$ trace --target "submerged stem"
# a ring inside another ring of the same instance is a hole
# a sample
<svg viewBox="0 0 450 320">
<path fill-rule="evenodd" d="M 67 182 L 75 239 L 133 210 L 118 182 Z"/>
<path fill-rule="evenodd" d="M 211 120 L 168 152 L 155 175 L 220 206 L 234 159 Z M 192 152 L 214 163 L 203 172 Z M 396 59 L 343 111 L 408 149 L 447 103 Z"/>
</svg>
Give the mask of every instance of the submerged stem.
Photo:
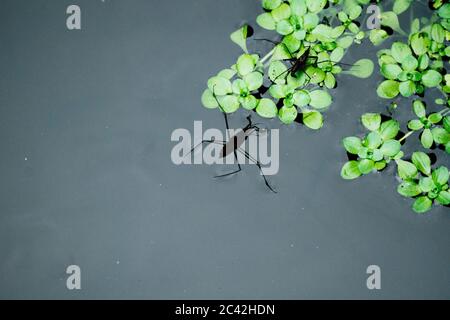
<svg viewBox="0 0 450 320">
<path fill-rule="evenodd" d="M 264 64 L 264 62 L 270 58 L 274 53 L 275 52 L 275 48 L 273 48 L 269 53 L 260 60 L 261 63 Z"/>
<path fill-rule="evenodd" d="M 409 132 L 399 140 L 400 143 L 405 140 L 409 137 L 415 132 L 413 131 L 411 131 Z"/>
</svg>

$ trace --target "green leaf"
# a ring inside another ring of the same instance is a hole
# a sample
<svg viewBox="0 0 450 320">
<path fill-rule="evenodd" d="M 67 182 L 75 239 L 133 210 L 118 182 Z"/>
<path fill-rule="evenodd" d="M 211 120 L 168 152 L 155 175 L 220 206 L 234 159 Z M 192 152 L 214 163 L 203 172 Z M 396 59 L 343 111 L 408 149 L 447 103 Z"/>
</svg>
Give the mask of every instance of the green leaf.
<svg viewBox="0 0 450 320">
<path fill-rule="evenodd" d="M 201 99 L 203 106 L 210 109 L 217 108 L 218 106 L 218 104 L 211 91 L 212 90 L 206 89 L 203 93 Z"/>
<path fill-rule="evenodd" d="M 416 167 L 413 163 L 399 159 L 400 160 L 396 160 L 396 161 L 398 168 L 398 174 L 401 179 L 406 180 L 412 179 L 416 177 L 418 172 L 417 168 Z"/>
<path fill-rule="evenodd" d="M 400 83 L 399 88 L 400 94 L 405 97 L 409 97 L 413 95 L 416 91 L 416 86 L 414 82 L 412 81 L 406 81 Z"/>
<path fill-rule="evenodd" d="M 219 96 L 226 95 L 230 93 L 232 93 L 232 86 L 230 81 L 229 80 L 222 77 L 215 76 L 215 77 L 210 78 L 208 81 L 208 86 L 209 90 Z"/>
<path fill-rule="evenodd" d="M 256 111 L 261 117 L 266 118 L 272 118 L 276 117 L 278 112 L 277 108 L 275 104 L 272 100 L 265 98 L 264 98 L 259 101 L 257 108 L 256 106 Z"/>
<path fill-rule="evenodd" d="M 249 54 L 243 54 L 238 58 L 236 66 L 237 68 L 238 73 L 242 76 L 244 76 L 250 73 L 254 70 L 255 66 L 254 58 Z"/>
<path fill-rule="evenodd" d="M 388 12 L 383 12 L 381 15 L 381 24 L 384 26 L 386 26 L 397 32 L 401 34 L 404 34 L 404 32 L 401 28 L 399 22 L 398 17 L 394 12 L 386 11 Z"/>
<path fill-rule="evenodd" d="M 389 120 L 387 121 L 382 123 L 380 129 L 380 133 L 382 137 L 383 141 L 394 139 L 397 135 L 400 129 L 399 123 L 397 121 L 393 120 Z"/>
<path fill-rule="evenodd" d="M 300 90 L 295 92 L 293 97 L 295 105 L 302 107 L 309 105 L 309 104 L 311 101 L 310 95 L 309 95 L 308 91 L 304 90 Z"/>
<path fill-rule="evenodd" d="M 422 152 L 414 152 L 412 156 L 412 160 L 413 164 L 417 167 L 417 169 L 426 175 L 430 175 L 431 173 L 431 161 L 428 155 Z"/>
<path fill-rule="evenodd" d="M 429 88 L 438 86 L 441 82 L 443 78 L 441 74 L 438 72 L 434 70 L 428 70 L 423 74 L 422 78 L 422 82 L 424 86 L 429 87 Z"/>
<path fill-rule="evenodd" d="M 428 197 L 424 196 L 418 198 L 413 205 L 413 210 L 417 213 L 424 213 L 428 212 L 431 208 L 432 206 L 432 202 Z"/>
<path fill-rule="evenodd" d="M 296 108 L 294 107 L 288 107 L 284 106 L 279 110 L 278 115 L 279 119 L 285 124 L 290 124 L 294 122 L 297 117 L 298 113 Z"/>
<path fill-rule="evenodd" d="M 358 166 L 359 171 L 363 174 L 367 174 L 371 173 L 374 169 L 375 168 L 375 164 L 373 160 L 365 159 L 361 160 L 360 159 Z"/>
<path fill-rule="evenodd" d="M 373 45 L 378 46 L 382 44 L 389 36 L 387 32 L 385 30 L 381 29 L 373 29 L 370 31 L 369 38 Z"/>
<path fill-rule="evenodd" d="M 384 155 L 384 156 L 389 157 L 393 157 L 397 155 L 400 152 L 401 148 L 401 143 L 396 140 L 389 140 L 385 142 L 380 149 Z"/>
<path fill-rule="evenodd" d="M 416 116 L 420 118 L 422 118 L 426 116 L 426 111 L 425 104 L 420 100 L 415 100 L 413 103 L 413 110 Z"/>
<path fill-rule="evenodd" d="M 436 187 L 436 186 L 432 178 L 430 177 L 421 177 L 419 182 L 419 186 L 422 192 L 427 193 L 431 191 L 432 189 Z"/>
<path fill-rule="evenodd" d="M 402 65 L 403 70 L 410 72 L 411 72 L 417 69 L 419 64 L 417 59 L 412 55 L 409 55 L 403 60 Z"/>
<path fill-rule="evenodd" d="M 280 6 L 283 1 L 281 0 L 263 0 L 262 3 L 263 8 L 268 10 L 272 10 Z"/>
<path fill-rule="evenodd" d="M 320 20 L 319 16 L 316 14 L 312 13 L 308 13 L 303 16 L 303 25 L 304 29 L 308 30 L 312 30 L 313 29 L 319 24 Z"/>
<path fill-rule="evenodd" d="M 317 109 L 322 109 L 326 108 L 330 106 L 332 102 L 332 99 L 329 93 L 325 91 L 321 90 L 314 90 L 316 91 L 311 91 L 309 94 L 311 100 L 309 105 Z"/>
<path fill-rule="evenodd" d="M 437 128 L 433 128 L 431 132 L 433 137 L 433 139 L 437 144 L 441 144 L 444 145 L 450 142 L 450 132 L 449 132 L 444 129 L 440 127 L 435 127 Z"/>
<path fill-rule="evenodd" d="M 348 161 L 343 167 L 341 171 L 341 177 L 347 180 L 352 180 L 357 178 L 361 176 L 361 173 L 359 169 L 359 163 L 356 161 Z"/>
<path fill-rule="evenodd" d="M 306 0 L 306 4 L 309 11 L 309 12 L 313 13 L 317 13 L 321 11 L 325 6 L 327 4 L 327 0 Z"/>
<path fill-rule="evenodd" d="M 257 17 L 256 21 L 258 25 L 267 30 L 275 30 L 276 28 L 276 23 L 271 14 L 267 12 L 262 14 L 261 14 Z"/>
<path fill-rule="evenodd" d="M 292 26 L 288 20 L 282 20 L 278 22 L 276 26 L 276 30 L 279 34 L 283 35 L 287 35 L 291 34 L 294 30 L 293 26 Z"/>
<path fill-rule="evenodd" d="M 286 85 L 282 85 L 274 84 L 269 89 L 269 93 L 272 97 L 276 99 L 280 99 L 286 97 L 287 93 L 287 87 Z"/>
<path fill-rule="evenodd" d="M 281 5 L 271 11 L 272 16 L 276 22 L 280 22 L 279 21 L 288 19 L 291 15 L 291 10 L 289 5 L 285 3 L 282 3 Z"/>
<path fill-rule="evenodd" d="M 442 18 L 446 19 L 450 19 L 450 5 L 449 3 L 445 3 L 438 11 L 438 15 Z"/>
<path fill-rule="evenodd" d="M 246 41 L 248 33 L 248 25 L 244 25 L 244 26 L 234 32 L 230 35 L 230 39 L 239 46 L 240 46 L 245 53 L 249 53 L 248 52 Z"/>
<path fill-rule="evenodd" d="M 362 143 L 360 138 L 356 137 L 348 137 L 344 139 L 343 138 L 343 143 L 344 147 L 348 153 L 356 155 L 358 154 L 362 147 Z"/>
<path fill-rule="evenodd" d="M 410 38 L 410 40 L 411 46 L 415 54 L 418 56 L 426 54 L 431 43 L 431 41 L 426 33 L 414 33 Z"/>
<path fill-rule="evenodd" d="M 371 76 L 373 72 L 374 68 L 374 66 L 373 62 L 369 59 L 361 59 L 356 62 L 350 69 L 350 70 L 346 72 L 356 77 L 365 79 Z"/>
<path fill-rule="evenodd" d="M 251 110 L 255 109 L 258 104 L 258 99 L 255 97 L 251 95 L 245 97 L 241 98 L 240 97 L 240 102 L 243 108 L 247 110 Z"/>
<path fill-rule="evenodd" d="M 394 80 L 397 79 L 397 78 L 402 71 L 401 67 L 399 65 L 395 64 L 383 64 L 381 67 L 381 72 L 386 79 Z"/>
<path fill-rule="evenodd" d="M 442 119 L 443 118 L 441 114 L 439 113 L 433 113 L 429 115 L 428 119 L 432 124 L 436 124 L 439 123 Z"/>
<path fill-rule="evenodd" d="M 364 127 L 371 131 L 375 131 L 379 129 L 381 124 L 381 115 L 376 113 L 367 113 L 363 115 L 362 114 L 361 120 Z"/>
<path fill-rule="evenodd" d="M 263 84 L 263 75 L 259 72 L 252 72 L 244 76 L 243 80 L 244 80 L 247 86 L 249 91 L 253 91 L 259 89 Z"/>
<path fill-rule="evenodd" d="M 312 31 L 311 34 L 315 36 L 319 41 L 324 42 L 330 42 L 334 39 L 331 37 L 332 33 L 332 29 L 330 26 L 322 24 L 318 24 Z"/>
<path fill-rule="evenodd" d="M 287 46 L 283 43 L 279 44 L 275 47 L 274 55 L 273 53 L 271 60 L 274 61 L 281 60 L 285 60 L 293 58 L 291 54 L 288 50 Z"/>
<path fill-rule="evenodd" d="M 287 67 L 280 61 L 272 61 L 270 64 L 268 72 L 269 78 L 271 81 L 280 84 L 285 82 L 284 74 L 285 76 L 287 72 Z"/>
<path fill-rule="evenodd" d="M 391 48 L 392 57 L 399 63 L 402 64 L 404 60 L 408 57 L 412 55 L 412 52 L 409 46 L 401 42 L 394 42 Z"/>
<path fill-rule="evenodd" d="M 450 192 L 446 191 L 441 191 L 439 195 L 436 199 L 439 203 L 445 206 L 449 205 L 450 203 Z"/>
<path fill-rule="evenodd" d="M 290 3 L 292 14 L 296 15 L 296 16 L 300 17 L 304 16 L 307 12 L 307 8 L 305 0 L 291 0 Z"/>
<path fill-rule="evenodd" d="M 432 39 L 438 43 L 444 43 L 445 39 L 445 31 L 443 27 L 440 24 L 434 23 L 431 30 L 431 35 Z"/>
<path fill-rule="evenodd" d="M 433 136 L 430 129 L 429 130 L 428 128 L 424 130 L 421 136 L 421 142 L 424 148 L 429 149 L 433 145 L 434 139 L 433 141 Z"/>
<path fill-rule="evenodd" d="M 373 149 L 377 149 L 382 143 L 382 139 L 381 135 L 377 132 L 370 132 L 367 136 L 365 140 L 365 145 L 369 148 L 373 150 Z"/>
<path fill-rule="evenodd" d="M 411 198 L 416 196 L 422 193 L 421 189 L 420 188 L 416 183 L 407 181 L 408 182 L 404 182 L 398 186 L 397 190 L 399 194 L 405 197 Z"/>
<path fill-rule="evenodd" d="M 396 81 L 391 80 L 387 80 L 383 82 L 382 82 L 377 89 L 377 93 L 379 97 L 387 99 L 392 99 L 396 97 L 399 93 L 399 83 Z"/>
<path fill-rule="evenodd" d="M 412 120 L 408 123 L 408 128 L 413 131 L 417 131 L 423 129 L 424 125 L 420 120 L 416 119 Z"/>
<path fill-rule="evenodd" d="M 448 182 L 449 178 L 449 171 L 446 167 L 442 166 L 433 171 L 432 176 L 433 181 L 438 185 L 440 186 L 444 186 Z"/>
<path fill-rule="evenodd" d="M 393 11 L 394 13 L 398 15 L 399 15 L 407 10 L 409 10 L 408 9 L 413 1 L 414 0 L 397 0 L 394 2 Z"/>
<path fill-rule="evenodd" d="M 309 112 L 304 112 L 303 115 L 303 122 L 307 127 L 311 129 L 316 130 L 320 129 L 323 125 L 323 118 L 321 113 L 317 111 L 313 111 Z"/>
<path fill-rule="evenodd" d="M 239 109 L 240 103 L 238 97 L 234 95 L 227 95 L 225 96 L 220 96 L 219 95 L 218 100 L 222 109 L 225 113 L 232 113 Z"/>
</svg>

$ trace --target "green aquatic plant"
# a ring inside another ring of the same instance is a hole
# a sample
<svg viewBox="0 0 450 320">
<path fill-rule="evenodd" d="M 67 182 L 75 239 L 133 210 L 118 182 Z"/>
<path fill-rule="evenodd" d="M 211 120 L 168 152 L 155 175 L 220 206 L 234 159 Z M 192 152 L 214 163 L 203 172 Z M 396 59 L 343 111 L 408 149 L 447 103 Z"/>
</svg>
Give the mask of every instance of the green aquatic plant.
<svg viewBox="0 0 450 320">
<path fill-rule="evenodd" d="M 341 175 L 344 179 L 351 180 L 372 172 L 383 170 L 392 159 L 397 164 L 397 175 L 401 182 L 397 190 L 402 196 L 414 199 L 413 210 L 418 213 L 428 212 L 435 205 L 450 206 L 450 194 L 448 185 L 449 175 L 448 168 L 443 165 L 433 170 L 431 157 L 422 151 L 413 152 L 409 160 L 405 160 L 405 155 L 401 148 L 404 143 L 416 134 L 422 148 L 429 151 L 436 149 L 433 158 L 446 158 L 450 152 L 450 103 L 449 97 L 450 89 L 450 76 L 447 71 L 450 48 L 448 44 L 450 37 L 450 4 L 440 0 L 430 1 L 430 7 L 434 9 L 430 19 L 414 19 L 411 24 L 409 36 L 400 27 L 398 15 L 408 10 L 413 3 L 409 0 L 396 0 L 391 11 L 382 12 L 381 24 L 406 37 L 406 41 L 396 41 L 388 48 L 379 50 L 377 55 L 380 73 L 385 79 L 378 85 L 377 93 L 380 98 L 392 100 L 398 97 L 407 98 L 417 96 L 412 102 L 412 113 L 414 117 L 407 122 L 408 132 L 397 140 L 392 140 L 392 156 L 387 157 L 378 150 L 384 141 L 379 135 L 381 116 L 377 114 L 367 114 L 362 117 L 363 125 L 372 132 L 362 140 L 356 137 L 351 137 L 343 139 L 343 145 L 349 155 L 350 161 L 343 166 Z M 383 28 L 372 30 L 369 37 L 374 45 L 381 45 L 389 36 L 387 31 Z M 427 106 L 423 99 L 425 95 L 433 91 L 443 97 L 435 99 L 433 106 Z M 393 119 L 386 122 L 396 123 L 394 132 L 397 136 L 400 132 L 399 123 Z M 390 112 L 392 117 L 396 110 L 397 102 L 392 102 Z M 370 157 L 365 156 L 368 148 Z M 435 110 L 440 106 L 441 110 Z"/>
<path fill-rule="evenodd" d="M 422 147 L 428 150 L 436 148 L 439 156 L 447 156 L 450 151 L 450 77 L 446 69 L 450 55 L 450 4 L 443 0 L 428 1 L 433 12 L 430 18 L 412 19 L 408 33 L 401 26 L 399 16 L 412 9 L 414 0 L 371 1 L 367 0 L 261 0 L 262 11 L 256 18 L 257 25 L 266 33 L 272 31 L 271 39 L 262 39 L 274 45 L 269 52 L 262 54 L 249 51 L 248 40 L 260 31 L 245 25 L 232 33 L 230 39 L 244 51 L 235 63 L 208 80 L 207 87 L 202 96 L 202 102 L 205 107 L 227 113 L 237 112 L 241 107 L 248 112 L 254 112 L 264 119 L 278 118 L 281 123 L 288 125 L 297 122 L 313 130 L 319 130 L 324 124 L 323 114 L 333 103 L 333 92 L 341 75 L 349 75 L 364 79 L 370 77 L 374 70 L 374 63 L 365 57 L 351 64 L 343 62 L 349 49 L 367 39 L 375 46 L 382 46 L 392 35 L 403 37 L 403 41 L 398 40 L 378 51 L 377 56 L 380 74 L 384 77 L 375 90 L 379 97 L 391 101 L 388 118 L 378 113 L 366 113 L 361 118 L 361 122 L 368 131 L 365 135 L 344 138 L 343 145 L 350 159 L 341 169 L 341 176 L 349 181 L 374 172 L 379 172 L 395 162 L 398 168 L 398 177 L 402 182 L 398 190 L 401 195 L 415 199 L 413 209 L 420 213 L 427 212 L 434 203 L 449 206 L 448 171 L 444 166 L 432 170 L 430 157 L 421 151 L 412 153 L 411 161 L 403 160 L 409 156 L 401 148 L 416 132 Z M 402 133 L 401 128 L 407 125 L 394 118 L 398 103 L 392 99 L 415 97 L 413 108 L 414 118 L 407 122 L 408 133 Z M 375 2 L 380 10 L 372 18 L 379 22 L 379 27 L 364 29 L 366 8 Z M 442 95 L 428 108 L 423 100 L 430 91 Z M 430 111 L 439 105 L 443 110 Z"/>
<path fill-rule="evenodd" d="M 232 33 L 230 37 L 244 52 L 233 65 L 208 80 L 208 87 L 204 92 L 202 98 L 203 105 L 208 108 L 217 108 L 218 104 L 214 97 L 216 95 L 225 113 L 234 113 L 240 108 L 255 112 L 263 118 L 277 118 L 284 124 L 288 125 L 296 121 L 313 130 L 319 130 L 323 125 L 323 114 L 332 104 L 332 95 L 329 91 L 336 87 L 338 74 L 345 74 L 361 78 L 367 78 L 373 73 L 374 67 L 372 60 L 364 59 L 357 61 L 346 70 L 342 66 L 349 64 L 341 63 L 346 53 L 353 44 L 359 44 L 368 35 L 357 26 L 363 10 L 360 4 L 366 4 L 370 1 L 330 0 L 261 0 L 263 12 L 255 20 L 262 29 L 272 31 L 278 39 L 273 41 L 274 47 L 263 57 L 249 52 L 247 42 L 253 28 L 245 25 Z"/>
</svg>

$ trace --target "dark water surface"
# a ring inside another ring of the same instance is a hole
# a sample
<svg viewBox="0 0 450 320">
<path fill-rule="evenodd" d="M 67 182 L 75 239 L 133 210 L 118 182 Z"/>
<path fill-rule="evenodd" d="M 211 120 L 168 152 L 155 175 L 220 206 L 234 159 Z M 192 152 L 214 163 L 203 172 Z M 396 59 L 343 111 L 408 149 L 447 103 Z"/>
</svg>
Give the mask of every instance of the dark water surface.
<svg viewBox="0 0 450 320">
<path fill-rule="evenodd" d="M 313 132 L 300 126 L 281 127 L 277 120 L 266 123 L 273 128 L 280 128 L 280 173 L 270 179 L 280 193 L 274 195 L 266 189 L 254 166 L 247 166 L 241 174 L 226 180 L 213 180 L 217 168 L 206 166 L 175 166 L 170 159 L 172 131 L 177 128 L 193 129 L 193 120 L 202 120 L 205 128 L 224 128 L 220 113 L 202 108 L 199 99 L 208 77 L 233 63 L 240 51 L 229 39 L 229 34 L 243 22 L 255 17 L 260 10 L 258 1 L 177 0 L 173 1 L 76 0 L 82 11 L 82 31 L 67 31 L 65 10 L 72 1 L 40 0 L 3 0 L 0 6 L 0 151 L 0 298 L 413 298 L 450 298 L 450 217 L 448 208 L 438 208 L 423 217 L 410 211 L 411 201 L 401 198 L 396 192 L 395 168 L 351 182 L 343 181 L 338 174 L 347 157 L 339 144 L 343 137 L 364 132 L 358 120 L 364 112 L 382 112 L 387 102 L 377 99 L 375 88 L 382 77 L 376 73 L 365 81 L 342 75 L 338 78 L 339 89 L 333 91 L 334 103 L 326 115 L 326 124 L 322 131 Z M 382 290 L 370 292 L 366 287 L 366 268 L 374 263 L 382 269 Z M 66 266 L 79 265 L 82 271 L 82 290 L 66 290 Z M 344 60 L 352 62 L 364 57 L 376 58 L 376 51 L 368 44 L 348 53 Z M 399 106 L 402 119 L 410 117 L 409 103 L 405 101 Z M 244 115 L 239 113 L 229 119 L 236 128 L 245 122 Z M 262 51 L 267 51 L 270 45 L 258 43 Z"/>
</svg>

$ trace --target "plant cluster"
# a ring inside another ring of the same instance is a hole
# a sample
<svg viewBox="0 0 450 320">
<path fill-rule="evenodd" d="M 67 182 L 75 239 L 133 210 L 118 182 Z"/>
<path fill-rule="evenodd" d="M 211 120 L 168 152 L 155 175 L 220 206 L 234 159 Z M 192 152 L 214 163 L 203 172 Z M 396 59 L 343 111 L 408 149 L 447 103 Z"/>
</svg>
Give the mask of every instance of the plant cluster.
<svg viewBox="0 0 450 320">
<path fill-rule="evenodd" d="M 262 0 L 263 12 L 255 19 L 260 27 L 274 32 L 277 40 L 273 41 L 275 46 L 268 54 L 261 58 L 258 54 L 250 53 L 247 46 L 250 27 L 246 25 L 231 34 L 231 40 L 240 46 L 244 52 L 231 67 L 223 70 L 208 80 L 208 87 L 202 95 L 203 105 L 208 108 L 220 108 L 222 112 L 233 113 L 241 107 L 247 110 L 252 110 L 264 118 L 278 118 L 283 124 L 290 124 L 296 121 L 302 123 L 309 128 L 317 130 L 323 126 L 323 113 L 332 103 L 332 97 L 329 91 L 336 87 L 336 76 L 342 73 L 366 79 L 373 73 L 374 65 L 370 59 L 361 59 L 345 71 L 341 64 L 346 52 L 354 44 L 360 44 L 363 39 L 368 37 L 368 33 L 361 30 L 358 20 L 363 12 L 362 5 L 367 4 L 370 0 L 287 0 Z M 288 63 L 300 58 L 305 54 L 309 55 L 303 69 L 292 72 Z"/>
<path fill-rule="evenodd" d="M 341 170 L 342 178 L 350 180 L 382 170 L 392 163 L 396 164 L 398 178 L 401 182 L 398 191 L 403 196 L 414 199 L 413 209 L 419 213 L 427 212 L 435 204 L 450 206 L 450 194 L 448 187 L 449 173 L 445 166 L 433 168 L 437 156 L 430 157 L 432 149 L 436 149 L 437 155 L 447 157 L 450 152 L 450 77 L 446 69 L 450 52 L 450 4 L 445 0 L 429 0 L 430 18 L 416 18 L 411 21 L 409 34 L 405 32 L 400 25 L 399 15 L 411 9 L 414 0 L 371 1 L 367 0 L 261 0 L 263 12 L 255 20 L 260 27 L 275 34 L 269 41 L 275 45 L 265 56 L 248 50 L 248 40 L 253 34 L 253 28 L 245 25 L 230 35 L 231 40 L 242 48 L 243 53 L 231 67 L 222 70 L 208 80 L 207 87 L 202 96 L 204 107 L 231 114 L 241 108 L 255 112 L 263 118 L 277 118 L 286 125 L 297 122 L 317 131 L 323 126 L 323 113 L 333 104 L 331 90 L 337 87 L 338 75 L 346 74 L 365 79 L 373 73 L 374 65 L 371 59 L 361 59 L 352 65 L 342 62 L 348 50 L 354 45 L 359 45 L 367 38 L 375 46 L 379 46 L 392 36 L 401 36 L 405 41 L 396 41 L 377 53 L 379 71 L 383 79 L 375 90 L 380 98 L 391 100 L 389 115 L 370 113 L 362 115 L 361 122 L 368 131 L 366 135 L 347 137 L 342 142 L 350 159 Z M 394 118 L 397 102 L 392 99 L 411 99 L 413 117 L 406 123 L 402 123 Z M 379 27 L 366 30 L 362 27 L 367 6 L 377 3 L 381 13 L 374 18 L 379 20 Z M 422 146 L 430 155 L 419 150 L 408 155 L 401 148 L 416 132 Z M 436 94 L 442 95 L 429 106 L 424 102 L 425 96 Z M 383 10 L 386 3 L 392 4 L 391 10 Z M 402 128 L 407 128 L 407 133 L 402 133 Z"/>
<path fill-rule="evenodd" d="M 433 11 L 431 18 L 412 19 L 410 33 L 406 34 L 400 27 L 398 15 L 409 9 L 413 1 L 405 0 L 395 0 L 392 11 L 386 11 L 381 14 L 387 18 L 381 24 L 405 36 L 405 41 L 396 41 L 387 49 L 380 50 L 377 55 L 381 75 L 385 78 L 379 85 L 377 89 L 378 96 L 383 99 L 408 98 L 415 96 L 411 103 L 412 118 L 406 124 L 408 132 L 404 134 L 400 133 L 401 127 L 399 122 L 393 119 L 381 123 L 381 114 L 366 114 L 362 116 L 362 123 L 371 132 L 363 139 L 356 137 L 344 138 L 343 144 L 349 156 L 349 161 L 342 167 L 341 176 L 349 180 L 377 171 L 383 170 L 390 161 L 395 161 L 397 168 L 397 176 L 400 181 L 397 191 L 402 196 L 414 199 L 413 210 L 418 213 L 428 212 L 435 205 L 450 206 L 449 171 L 444 165 L 433 169 L 431 165 L 439 159 L 447 158 L 450 153 L 450 77 L 446 69 L 450 55 L 448 43 L 450 39 L 450 4 L 440 0 L 430 1 L 430 7 Z M 420 146 L 430 154 L 420 151 L 413 152 L 407 159 L 402 149 L 403 144 L 416 133 L 420 141 Z M 374 45 L 379 45 L 390 36 L 384 28 L 371 31 L 370 37 Z M 427 106 L 423 99 L 428 94 L 438 94 L 443 97 L 435 99 L 433 105 Z M 386 127 L 390 127 L 387 139 L 383 133 Z M 394 110 L 398 103 L 393 103 Z"/>
</svg>

